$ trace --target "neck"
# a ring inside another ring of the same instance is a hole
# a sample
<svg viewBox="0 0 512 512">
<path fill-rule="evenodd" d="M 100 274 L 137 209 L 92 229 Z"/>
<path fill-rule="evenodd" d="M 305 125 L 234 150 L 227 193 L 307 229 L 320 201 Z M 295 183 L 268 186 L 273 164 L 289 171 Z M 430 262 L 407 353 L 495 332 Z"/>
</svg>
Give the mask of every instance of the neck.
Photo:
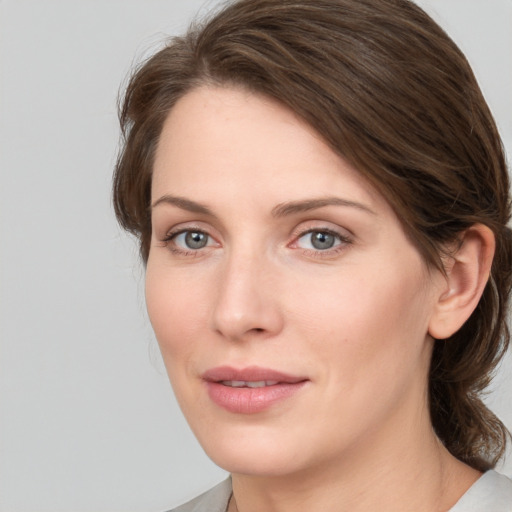
<svg viewBox="0 0 512 512">
<path fill-rule="evenodd" d="M 341 460 L 327 461 L 290 475 L 232 475 L 234 496 L 228 512 L 257 512 L 263 510 L 270 512 L 289 512 L 299 510 L 307 510 L 313 512 L 361 512 L 371 510 L 382 512 L 396 512 L 413 510 L 417 512 L 440 512 L 450 509 L 481 474 L 455 459 L 442 445 L 432 430 L 427 413 L 420 422 L 391 424 L 368 436 L 349 449 Z"/>
</svg>

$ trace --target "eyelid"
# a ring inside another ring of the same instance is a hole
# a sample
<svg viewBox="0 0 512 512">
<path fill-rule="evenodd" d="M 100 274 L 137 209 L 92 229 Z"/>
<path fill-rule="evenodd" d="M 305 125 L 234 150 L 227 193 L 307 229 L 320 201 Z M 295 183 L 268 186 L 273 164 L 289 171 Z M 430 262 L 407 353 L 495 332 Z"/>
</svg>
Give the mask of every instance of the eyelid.
<svg viewBox="0 0 512 512">
<path fill-rule="evenodd" d="M 323 228 L 318 228 L 314 229 L 309 229 L 301 233 L 294 239 L 294 244 L 303 237 L 309 234 L 314 233 L 325 233 L 333 236 L 340 240 L 341 243 L 351 243 L 352 239 L 349 237 L 331 229 Z M 321 252 L 328 252 L 326 250 Z"/>
<path fill-rule="evenodd" d="M 201 233 L 208 235 L 208 233 L 198 228 L 190 227 L 186 227 L 188 228 L 180 228 L 172 229 L 167 232 L 162 240 L 162 241 L 167 242 L 171 241 L 179 235 L 191 231 Z"/>
<path fill-rule="evenodd" d="M 301 223 L 292 231 L 291 236 L 294 240 L 308 233 L 315 232 L 327 232 L 339 237 L 343 240 L 353 240 L 356 236 L 347 228 L 335 225 L 331 222 L 318 220 L 314 220 Z"/>
<path fill-rule="evenodd" d="M 170 241 L 174 237 L 182 233 L 187 232 L 198 232 L 203 233 L 207 235 L 212 239 L 217 241 L 218 237 L 212 234 L 212 228 L 203 226 L 202 223 L 193 222 L 191 223 L 180 223 L 167 230 L 161 239 L 161 241 Z"/>
</svg>

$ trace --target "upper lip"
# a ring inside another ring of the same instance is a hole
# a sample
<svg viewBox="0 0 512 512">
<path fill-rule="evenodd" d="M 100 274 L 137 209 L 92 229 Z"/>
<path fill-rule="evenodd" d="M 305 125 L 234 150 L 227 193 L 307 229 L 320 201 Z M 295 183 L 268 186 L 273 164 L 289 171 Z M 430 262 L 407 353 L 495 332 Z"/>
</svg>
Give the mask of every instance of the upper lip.
<svg viewBox="0 0 512 512">
<path fill-rule="evenodd" d="M 202 374 L 202 378 L 209 382 L 238 381 L 252 382 L 269 381 L 275 381 L 281 383 L 299 383 L 308 379 L 301 376 L 294 376 L 275 370 L 256 366 L 252 366 L 238 369 L 230 366 L 221 366 L 209 369 Z"/>
</svg>

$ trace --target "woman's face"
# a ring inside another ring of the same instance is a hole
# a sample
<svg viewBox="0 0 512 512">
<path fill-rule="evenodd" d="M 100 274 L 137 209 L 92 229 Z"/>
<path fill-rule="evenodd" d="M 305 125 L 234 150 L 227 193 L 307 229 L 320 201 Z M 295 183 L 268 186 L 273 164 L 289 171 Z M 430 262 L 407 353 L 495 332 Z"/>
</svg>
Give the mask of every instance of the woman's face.
<svg viewBox="0 0 512 512">
<path fill-rule="evenodd" d="M 426 418 L 426 386 L 432 343 L 427 330 L 444 281 L 438 272 L 428 271 L 416 248 L 408 240 L 397 217 L 381 195 L 288 109 L 266 98 L 236 89 L 203 87 L 190 92 L 176 104 L 165 123 L 156 155 L 152 188 L 152 239 L 146 275 L 147 308 L 176 396 L 192 428 L 207 453 L 219 465 L 233 472 L 266 475 L 290 474 L 315 465 L 343 461 L 372 446 L 399 443 L 407 431 Z"/>
</svg>

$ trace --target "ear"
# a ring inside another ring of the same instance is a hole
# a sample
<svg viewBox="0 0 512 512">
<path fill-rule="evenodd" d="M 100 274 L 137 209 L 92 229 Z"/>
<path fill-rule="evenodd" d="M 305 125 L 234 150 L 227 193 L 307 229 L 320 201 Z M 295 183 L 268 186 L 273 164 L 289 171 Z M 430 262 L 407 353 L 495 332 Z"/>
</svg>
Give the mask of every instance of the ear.
<svg viewBox="0 0 512 512">
<path fill-rule="evenodd" d="M 446 274 L 444 283 L 440 290 L 429 324 L 429 334 L 436 339 L 446 339 L 460 329 L 473 312 L 478 303 L 489 278 L 495 247 L 495 240 L 493 232 L 486 226 L 479 224 L 475 224 L 466 230 L 462 235 L 459 246 L 454 254 L 450 255 L 445 265 Z"/>
</svg>

